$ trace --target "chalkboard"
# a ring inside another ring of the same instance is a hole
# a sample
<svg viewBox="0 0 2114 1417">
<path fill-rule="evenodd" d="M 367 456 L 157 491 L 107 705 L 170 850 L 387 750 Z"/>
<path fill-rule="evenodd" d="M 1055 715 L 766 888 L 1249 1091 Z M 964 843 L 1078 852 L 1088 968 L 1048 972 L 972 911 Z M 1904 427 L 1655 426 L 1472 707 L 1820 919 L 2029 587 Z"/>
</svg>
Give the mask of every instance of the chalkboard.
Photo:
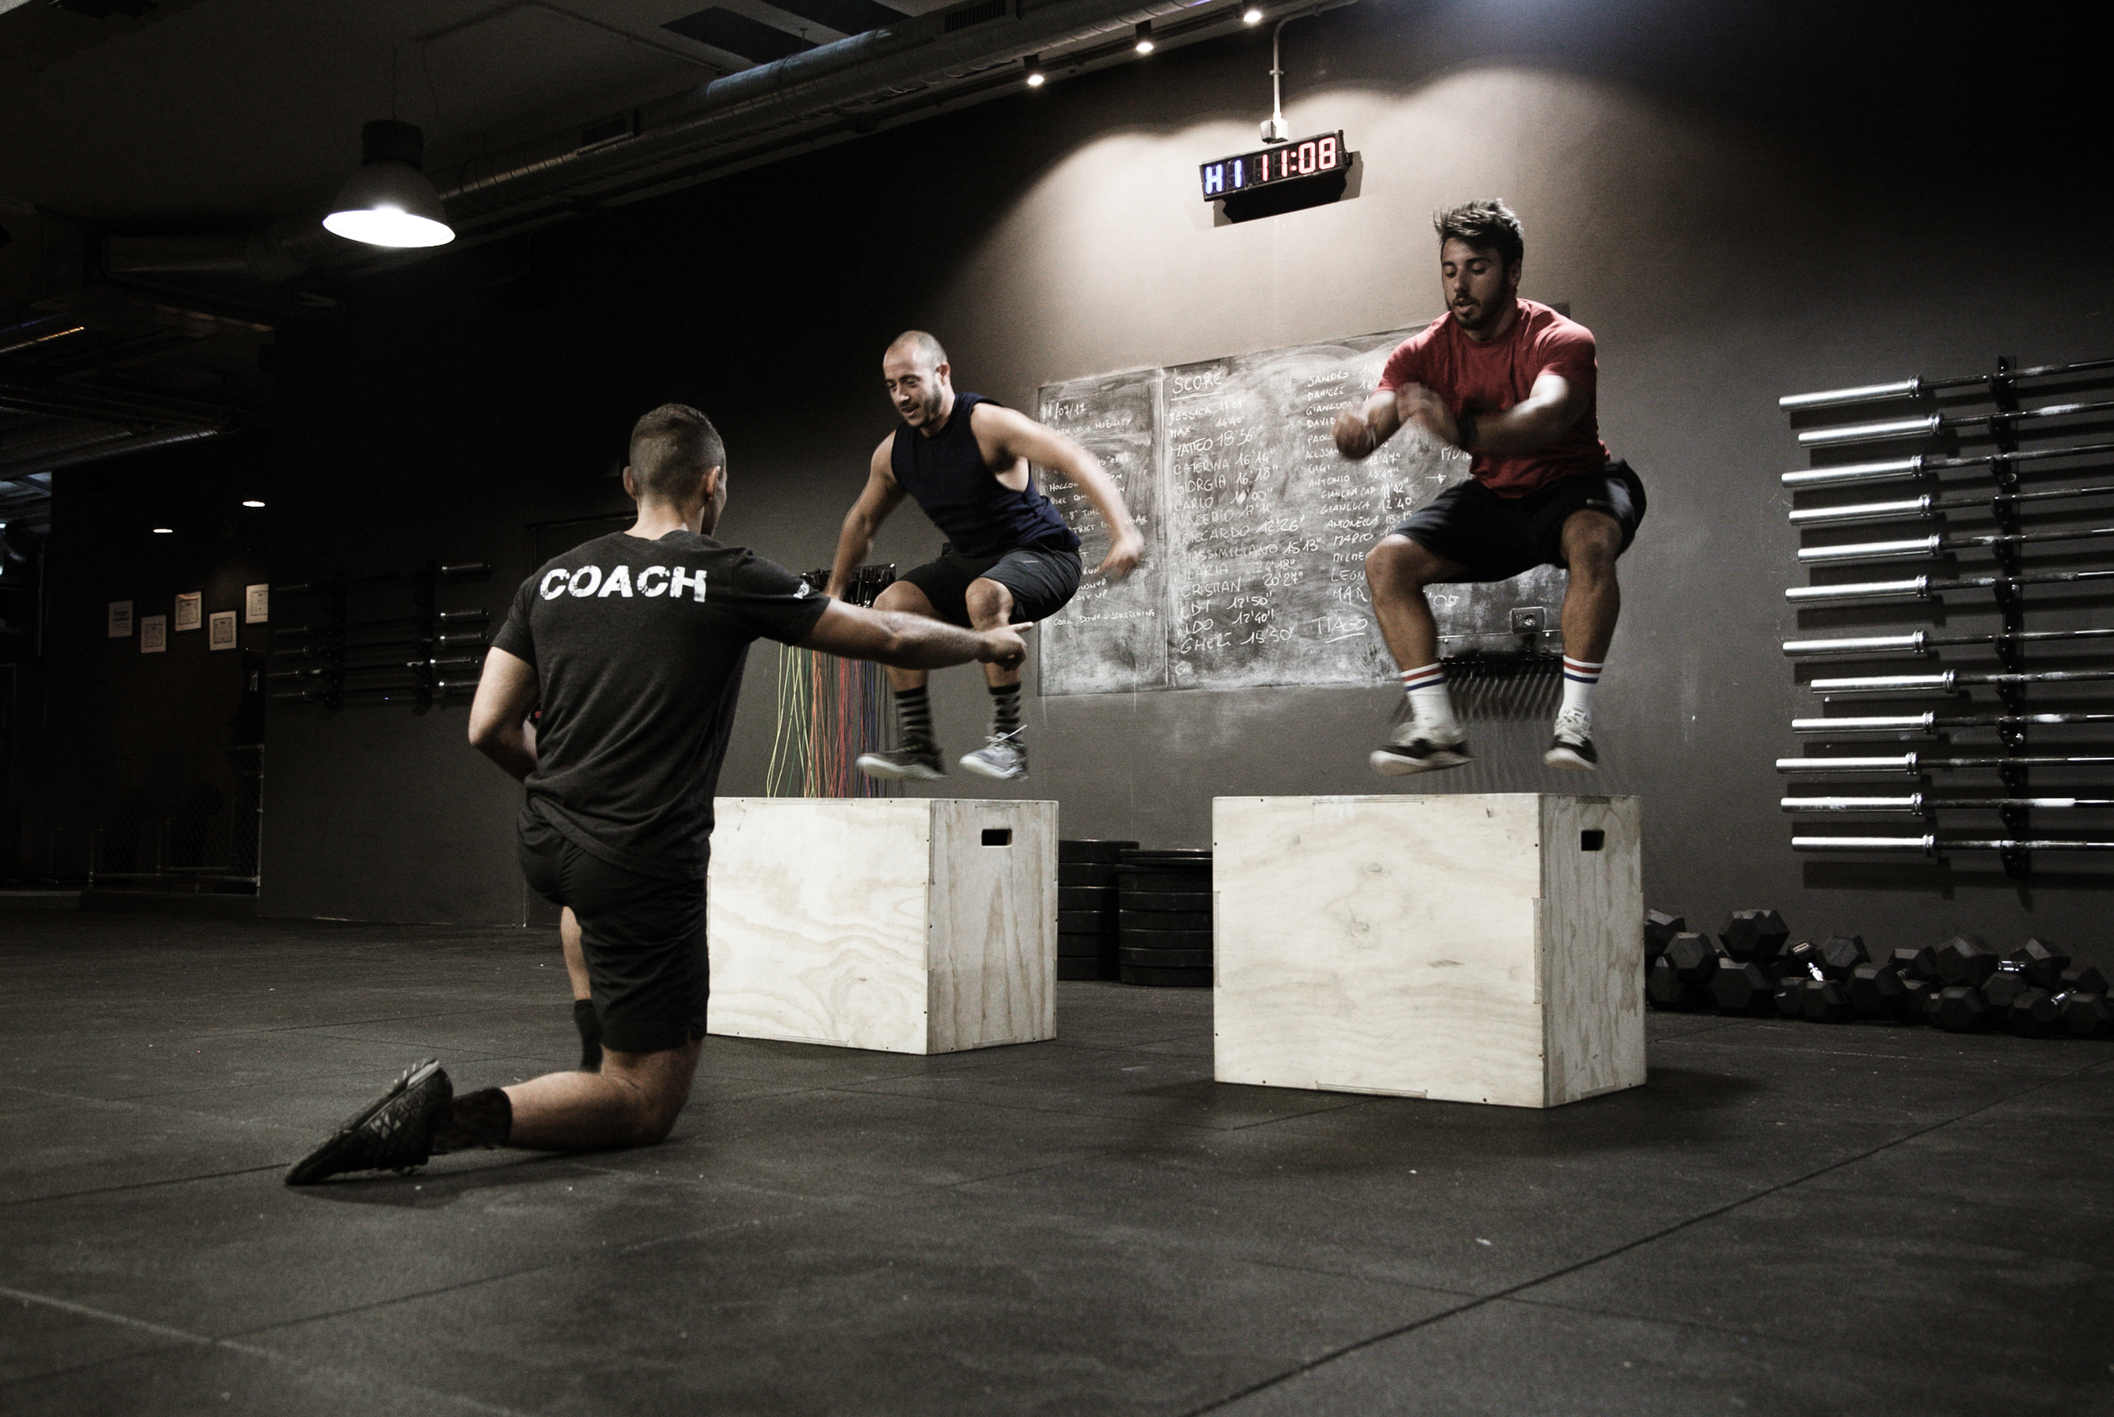
<svg viewBox="0 0 2114 1417">
<path fill-rule="evenodd" d="M 1412 331 L 1395 332 L 1071 381 L 1041 389 L 1040 417 L 1093 451 L 1122 489 L 1146 541 L 1145 561 L 1128 580 L 1112 587 L 1091 574 L 1072 603 L 1042 626 L 1041 690 L 1050 696 L 1193 687 L 1227 688 L 1385 681 L 1395 669 L 1371 616 L 1363 568 L 1364 554 L 1390 527 L 1468 473 L 1468 455 L 1404 432 L 1361 464 L 1340 457 L 1329 433 L 1336 410 L 1372 391 L 1388 352 Z M 1448 652 L 1515 649 L 1521 644 L 1512 613 L 1522 608 L 1554 630 L 1563 573 L 1546 566 L 1508 583 L 1433 587 L 1428 593 Z M 1083 538 L 1089 570 L 1107 550 L 1107 533 L 1083 497 L 1063 479 L 1042 478 L 1045 488 Z"/>
</svg>

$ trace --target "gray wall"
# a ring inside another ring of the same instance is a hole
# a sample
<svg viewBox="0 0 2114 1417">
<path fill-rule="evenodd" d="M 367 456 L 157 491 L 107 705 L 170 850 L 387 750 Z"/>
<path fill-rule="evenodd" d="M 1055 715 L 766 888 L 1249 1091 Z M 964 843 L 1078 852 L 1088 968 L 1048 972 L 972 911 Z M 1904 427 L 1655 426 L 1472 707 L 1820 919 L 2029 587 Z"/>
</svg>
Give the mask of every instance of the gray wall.
<svg viewBox="0 0 2114 1417">
<path fill-rule="evenodd" d="M 619 505 L 608 472 L 631 416 L 665 397 L 701 403 L 728 434 L 735 498 L 722 532 L 797 568 L 825 562 L 872 445 L 891 426 L 875 367 L 888 336 L 916 324 L 943 336 L 963 385 L 1024 406 L 1047 381 L 1401 326 L 1438 308 L 1429 212 L 1471 194 L 1505 196 L 1529 227 L 1525 294 L 1567 304 L 1600 338 L 1602 432 L 1648 481 L 1652 514 L 1621 570 L 1627 603 L 1599 701 L 1600 789 L 1644 797 L 1649 897 L 1714 924 L 1733 907 L 1773 904 L 1802 932 L 1853 928 L 1888 946 L 1962 927 L 2083 939 L 2097 932 L 2105 878 L 2066 862 L 2058 884 L 2023 891 L 1971 856 L 1954 869 L 1820 866 L 1793 856 L 1772 764 L 1808 701 L 1778 650 L 1795 547 L 1777 474 L 1800 461 L 1776 395 L 1887 376 L 1982 370 L 1999 351 L 2051 362 L 2113 349 L 2105 202 L 2065 125 L 2060 74 L 2027 85 L 2024 59 L 2051 37 L 1938 25 L 1927 10 L 1852 16 L 1790 2 L 1739 7 L 1416 5 L 1368 2 L 1287 28 L 1287 114 L 1295 131 L 1345 128 L 1365 167 L 1354 200 L 1243 226 L 1216 226 L 1194 190 L 1196 162 L 1250 147 L 1268 101 L 1268 35 L 1256 33 L 1086 77 L 695 190 L 347 286 L 342 316 L 288 342 L 274 575 L 484 556 L 500 564 L 489 605 L 539 560 L 528 524 Z M 512 787 L 462 747 L 460 712 L 297 711 L 274 718 L 265 905 L 270 912 L 416 919 L 521 920 L 523 895 L 507 856 Z M 1388 791 L 1362 765 L 1394 702 L 1381 687 L 1032 699 L 1035 776 L 1018 794 L 1059 799 L 1066 833 L 1206 845 L 1214 794 Z M 1538 767 L 1543 719 L 1480 724 L 1481 763 L 1418 790 L 1565 790 L 1587 785 Z M 759 792 L 770 733 L 769 646 L 758 647 L 723 791 Z M 957 751 L 980 735 L 985 695 L 971 670 L 940 677 L 939 727 Z M 908 509 L 886 531 L 876 555 L 909 565 L 938 540 Z M 2023 154 L 1991 139 L 1996 121 L 2043 135 Z"/>
</svg>

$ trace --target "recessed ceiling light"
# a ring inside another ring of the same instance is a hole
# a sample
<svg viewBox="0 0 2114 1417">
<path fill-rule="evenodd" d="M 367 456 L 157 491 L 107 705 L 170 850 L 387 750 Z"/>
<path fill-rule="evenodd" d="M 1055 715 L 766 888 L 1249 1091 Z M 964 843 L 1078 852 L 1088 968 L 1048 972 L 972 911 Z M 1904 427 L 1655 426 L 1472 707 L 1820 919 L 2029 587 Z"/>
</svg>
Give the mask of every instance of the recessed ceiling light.
<svg viewBox="0 0 2114 1417">
<path fill-rule="evenodd" d="M 173 534 L 173 528 L 165 527 L 156 527 L 152 528 L 153 534 Z"/>
<path fill-rule="evenodd" d="M 1140 55 L 1150 54 L 1155 48 L 1150 21 L 1144 21 L 1137 24 L 1135 49 Z"/>
<path fill-rule="evenodd" d="M 263 501 L 254 499 L 244 499 L 241 504 L 244 508 L 262 508 L 266 505 Z"/>
<path fill-rule="evenodd" d="M 1251 5 L 1244 10 L 1241 17 L 1244 23 L 1251 25 L 1259 24 L 1264 17 L 1263 12 L 1260 7 Z"/>
<path fill-rule="evenodd" d="M 1030 55 L 1025 57 L 1025 82 L 1030 87 L 1041 87 L 1046 81 L 1046 77 L 1039 63 L 1039 55 Z"/>
</svg>

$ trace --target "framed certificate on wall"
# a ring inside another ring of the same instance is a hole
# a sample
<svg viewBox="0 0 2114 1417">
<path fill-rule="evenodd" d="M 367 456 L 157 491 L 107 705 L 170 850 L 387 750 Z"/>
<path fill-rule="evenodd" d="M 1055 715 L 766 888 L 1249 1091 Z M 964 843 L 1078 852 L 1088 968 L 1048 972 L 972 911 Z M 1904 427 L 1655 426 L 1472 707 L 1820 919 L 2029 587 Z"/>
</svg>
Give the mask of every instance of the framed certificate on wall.
<svg viewBox="0 0 2114 1417">
<path fill-rule="evenodd" d="M 141 651 L 144 654 L 165 652 L 167 647 L 167 631 L 168 617 L 159 615 L 140 617 L 140 629 Z"/>
<path fill-rule="evenodd" d="M 202 592 L 178 593 L 175 600 L 174 630 L 180 632 L 198 630 L 202 624 Z"/>
<path fill-rule="evenodd" d="M 237 614 L 233 611 L 211 613 L 209 632 L 209 651 L 231 650 L 237 647 Z"/>
</svg>

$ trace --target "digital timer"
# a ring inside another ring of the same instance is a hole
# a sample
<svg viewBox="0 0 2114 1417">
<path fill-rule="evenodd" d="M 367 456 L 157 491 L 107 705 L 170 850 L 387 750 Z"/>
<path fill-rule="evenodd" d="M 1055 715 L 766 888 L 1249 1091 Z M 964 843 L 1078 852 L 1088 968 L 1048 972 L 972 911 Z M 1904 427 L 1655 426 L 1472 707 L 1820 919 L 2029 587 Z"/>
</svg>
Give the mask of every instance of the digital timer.
<svg viewBox="0 0 2114 1417">
<path fill-rule="evenodd" d="M 1256 152 L 1200 164 L 1203 199 L 1216 202 L 1234 194 L 1282 182 L 1343 171 L 1348 158 L 1341 130 Z"/>
</svg>

